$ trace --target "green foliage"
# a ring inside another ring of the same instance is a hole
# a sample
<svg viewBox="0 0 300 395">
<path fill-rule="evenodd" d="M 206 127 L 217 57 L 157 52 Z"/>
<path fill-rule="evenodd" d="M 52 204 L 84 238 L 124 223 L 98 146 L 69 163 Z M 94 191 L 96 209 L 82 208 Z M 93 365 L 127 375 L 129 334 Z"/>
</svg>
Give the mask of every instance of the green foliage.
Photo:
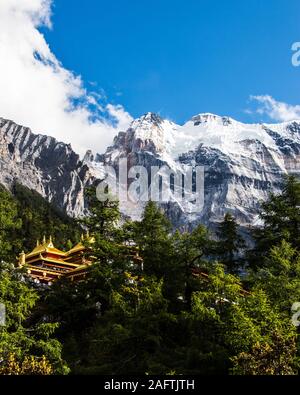
<svg viewBox="0 0 300 395">
<path fill-rule="evenodd" d="M 287 343 L 291 341 L 295 343 L 297 338 L 297 334 L 289 319 L 283 317 L 276 307 L 272 305 L 267 295 L 262 290 L 254 291 L 248 296 L 243 295 L 241 285 L 236 277 L 226 274 L 221 266 L 217 265 L 210 275 L 210 280 L 205 288 L 201 291 L 194 294 L 193 299 L 192 312 L 188 314 L 193 318 L 194 325 L 201 333 L 203 337 L 201 342 L 210 344 L 219 345 L 219 356 L 222 349 L 224 359 L 235 363 L 232 368 L 232 372 L 237 372 L 238 360 L 236 357 L 242 353 L 247 353 L 251 354 L 255 346 L 259 343 L 264 344 L 268 344 L 273 347 L 273 339 L 276 334 Z M 291 348 L 290 359 L 296 367 L 296 350 Z M 276 355 L 274 355 L 274 361 L 270 359 L 270 364 L 276 363 Z M 281 349 L 284 353 L 284 342 Z"/>
<path fill-rule="evenodd" d="M 278 333 L 274 332 L 271 341 L 262 343 L 258 342 L 253 346 L 250 352 L 243 352 L 232 359 L 233 365 L 232 374 L 237 375 L 259 375 L 263 376 L 268 375 L 297 375 L 297 368 L 295 364 L 296 343 L 294 337 L 287 338 Z"/>
<path fill-rule="evenodd" d="M 141 254 L 144 260 L 144 269 L 146 274 L 152 274 L 159 278 L 163 277 L 166 273 L 170 264 L 170 255 L 172 255 L 171 230 L 171 224 L 154 202 L 149 202 L 145 209 L 143 217 L 141 222 L 136 224 L 136 240 L 141 252 Z"/>
<path fill-rule="evenodd" d="M 75 221 L 49 203 L 36 192 L 29 189 L 19 184 L 15 184 L 13 188 L 13 198 L 16 207 L 18 220 L 21 225 L 15 232 L 13 239 L 18 241 L 18 249 L 15 248 L 15 256 L 20 252 L 20 247 L 26 251 L 30 251 L 35 245 L 37 240 L 40 240 L 45 234 L 48 238 L 51 234 L 57 248 L 65 248 L 68 240 L 71 240 L 73 245 L 80 237 L 81 230 Z"/>
<path fill-rule="evenodd" d="M 34 369 L 38 357 L 49 367 L 52 368 L 47 370 L 52 373 L 65 374 L 69 371 L 67 366 L 61 357 L 62 346 L 59 342 L 53 335 L 58 325 L 57 323 L 37 322 L 31 326 L 29 322 L 38 299 L 37 293 L 25 283 L 22 272 L 16 270 L 10 265 L 2 263 L 0 270 L 0 302 L 5 306 L 6 312 L 6 319 L 5 326 L 0 327 L 0 367 L 0 371 L 5 373 L 15 362 L 16 368 L 21 364 L 26 371 L 26 374 L 30 374 L 29 365 L 33 368 L 32 374 L 36 373 Z"/>
<path fill-rule="evenodd" d="M 199 287 L 199 281 L 194 278 L 192 274 L 192 269 L 197 269 L 201 271 L 205 271 L 209 268 L 211 264 L 208 260 L 209 255 L 215 251 L 215 242 L 211 239 L 207 229 L 202 225 L 200 225 L 191 232 L 181 233 L 177 231 L 172 238 L 174 249 L 173 261 L 169 272 L 171 275 L 169 280 L 166 279 L 169 288 L 173 287 L 177 298 L 174 305 L 178 308 L 184 308 L 191 309 L 191 299 L 193 291 L 196 291 Z M 178 299 L 181 297 L 185 304 L 181 307 Z"/>
<path fill-rule="evenodd" d="M 174 320 L 172 315 L 167 313 L 167 302 L 162 295 L 162 283 L 150 279 L 146 280 L 127 274 L 124 278 L 123 286 L 118 291 L 113 293 L 111 309 L 98 319 L 89 335 L 89 346 L 86 364 L 82 366 L 80 373 L 113 374 L 125 374 L 166 373 L 169 369 L 165 364 L 166 356 L 165 352 L 168 348 L 167 336 L 171 329 L 171 324 Z"/>
<path fill-rule="evenodd" d="M 295 248 L 299 248 L 300 244 L 300 183 L 295 176 L 290 176 L 285 179 L 282 193 L 278 195 L 271 194 L 271 195 L 268 201 L 262 204 L 262 209 L 260 216 L 264 224 L 263 228 L 257 228 L 252 231 L 255 243 L 255 247 L 250 253 L 248 258 L 251 266 L 255 269 L 264 265 L 264 259 L 268 254 L 272 247 L 277 246 L 284 240 L 290 243 Z"/>
<path fill-rule="evenodd" d="M 95 187 L 86 188 L 85 196 L 89 213 L 85 218 L 80 221 L 83 226 L 88 232 L 90 236 L 94 238 L 93 249 L 93 255 L 103 264 L 107 263 L 109 260 L 114 258 L 119 252 L 119 245 L 121 242 L 121 232 L 117 225 L 120 218 L 119 206 L 118 202 L 108 200 L 104 202 L 98 201 Z"/>
<path fill-rule="evenodd" d="M 0 187 L 0 262 L 10 258 L 13 254 L 14 249 L 20 248 L 20 242 L 15 239 L 14 235 L 21 227 L 22 223 L 18 215 L 17 205 L 10 193 L 1 186 Z"/>
<path fill-rule="evenodd" d="M 245 247 L 245 243 L 243 239 L 239 234 L 238 225 L 234 218 L 231 214 L 227 213 L 224 218 L 224 221 L 218 226 L 217 234 L 219 241 L 217 245 L 218 255 L 220 259 L 226 266 L 228 271 L 233 274 L 237 274 L 241 266 L 241 260 L 238 255 Z"/>
<path fill-rule="evenodd" d="M 247 285 L 251 287 L 250 292 L 245 292 L 243 282 L 236 274 L 240 264 L 235 254 L 241 251 L 244 245 L 233 218 L 227 215 L 219 230 L 219 241 L 215 242 L 204 227 L 200 226 L 191 232 L 173 233 L 169 222 L 159 208 L 152 202 L 147 205 L 141 223 L 126 222 L 122 227 L 118 227 L 115 220 L 118 216 L 117 206 L 113 206 L 112 216 L 107 216 L 105 207 L 95 201 L 98 210 L 93 210 L 92 222 L 86 224 L 95 238 L 95 250 L 98 261 L 92 270 L 89 279 L 81 286 L 73 286 L 68 289 L 69 296 L 63 296 L 54 286 L 52 291 L 55 298 L 50 305 L 56 305 L 57 311 L 68 311 L 75 315 L 64 328 L 78 328 L 63 340 L 68 350 L 67 357 L 73 372 L 79 374 L 168 374 L 172 372 L 179 374 L 294 374 L 298 368 L 297 348 L 298 335 L 291 323 L 290 310 L 292 303 L 299 299 L 299 252 L 284 240 L 281 245 L 270 250 L 266 255 L 264 269 L 248 276 Z M 119 246 L 136 244 L 143 261 L 143 268 L 130 260 Z M 225 267 L 212 261 L 216 254 L 220 256 Z M 192 269 L 207 275 L 193 276 Z M 100 231 L 96 226 L 103 219 Z M 60 306 L 59 299 L 67 305 Z"/>
<path fill-rule="evenodd" d="M 217 230 L 217 241 L 202 224 L 190 232 L 174 232 L 163 212 L 152 201 L 147 205 L 141 222 L 127 221 L 121 224 L 118 202 L 98 202 L 95 188 L 89 188 L 86 193 L 89 215 L 80 223 L 90 235 L 85 245 L 91 249 L 95 261 L 84 282 L 73 282 L 63 279 L 54 283 L 50 288 L 35 290 L 21 271 L 3 263 L 0 269 L 0 301 L 7 306 L 7 324 L 0 329 L 0 361 L 0 373 L 17 374 L 68 374 L 67 362 L 72 374 L 151 374 L 176 375 L 199 374 L 268 375 L 297 374 L 299 369 L 299 335 L 291 320 L 291 306 L 300 300 L 299 202 L 300 184 L 292 176 L 286 180 L 282 194 L 272 197 L 263 205 L 261 214 L 264 224 L 254 235 L 255 245 L 250 255 L 251 268 L 243 267 L 243 275 L 239 277 L 244 259 L 244 243 L 239 233 L 237 224 L 232 216 L 227 214 Z M 2 258 L 9 259 L 20 246 L 32 248 L 34 240 L 44 233 L 51 233 L 61 242 L 71 246 L 78 237 L 80 227 L 47 204 L 40 196 L 19 186 L 15 186 L 14 196 L 2 189 L 0 243 Z"/>
<path fill-rule="evenodd" d="M 285 312 L 287 316 L 290 316 L 291 307 L 293 303 L 300 300 L 300 251 L 294 248 L 287 242 L 284 239 L 279 246 L 273 247 L 265 259 L 265 266 L 252 275 L 252 281 L 255 288 L 263 289 L 269 296 L 272 302 L 278 306 L 283 313 Z"/>
<path fill-rule="evenodd" d="M 98 234 L 107 238 L 112 238 L 115 234 L 116 230 L 116 226 L 120 217 L 119 206 L 118 202 L 112 201 L 108 199 L 104 202 L 98 200 L 95 186 L 86 189 L 85 193 L 85 197 L 88 207 L 89 213 L 82 221 L 83 225 L 87 227 L 91 234 Z"/>
</svg>

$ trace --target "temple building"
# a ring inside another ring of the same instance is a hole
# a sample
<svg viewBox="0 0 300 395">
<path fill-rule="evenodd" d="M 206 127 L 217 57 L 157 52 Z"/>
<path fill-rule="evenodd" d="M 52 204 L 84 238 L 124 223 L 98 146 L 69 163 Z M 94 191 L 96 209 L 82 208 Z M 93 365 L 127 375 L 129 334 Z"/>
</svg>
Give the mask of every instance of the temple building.
<svg viewBox="0 0 300 395">
<path fill-rule="evenodd" d="M 83 279 L 86 275 L 88 269 L 94 261 L 91 255 L 91 248 L 86 246 L 88 244 L 92 245 L 93 239 L 87 236 L 85 241 L 83 235 L 80 243 L 79 243 L 69 251 L 65 252 L 55 248 L 51 236 L 49 240 L 44 237 L 42 244 L 38 240 L 36 247 L 29 253 L 22 252 L 19 257 L 19 267 L 25 267 L 29 275 L 38 283 L 50 285 L 56 280 L 65 277 L 69 278 L 73 281 Z"/>
<path fill-rule="evenodd" d="M 63 277 L 71 279 L 71 281 L 79 281 L 85 278 L 91 265 L 96 261 L 92 255 L 93 245 L 96 240 L 88 235 L 82 236 L 81 241 L 70 250 L 66 252 L 56 249 L 51 238 L 47 241 L 45 236 L 42 243 L 38 241 L 34 250 L 26 254 L 23 250 L 18 259 L 19 267 L 24 267 L 29 275 L 33 278 L 36 283 L 51 285 L 54 281 Z M 134 245 L 125 245 L 120 245 L 120 254 L 134 265 L 138 265 L 143 271 L 143 260 L 140 256 L 138 247 Z"/>
</svg>

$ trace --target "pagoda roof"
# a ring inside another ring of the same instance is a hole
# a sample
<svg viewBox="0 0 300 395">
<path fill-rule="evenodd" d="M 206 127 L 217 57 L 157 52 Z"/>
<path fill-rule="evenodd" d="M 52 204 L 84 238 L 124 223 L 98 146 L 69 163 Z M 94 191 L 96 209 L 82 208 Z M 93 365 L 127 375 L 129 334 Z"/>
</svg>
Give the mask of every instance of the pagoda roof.
<svg viewBox="0 0 300 395">
<path fill-rule="evenodd" d="M 82 264 L 84 265 L 81 265 L 75 269 L 71 270 L 70 273 L 74 273 L 81 270 L 86 269 L 87 269 L 91 266 L 87 264 Z"/>
<path fill-rule="evenodd" d="M 50 253 L 64 257 L 66 256 L 66 253 L 54 247 L 51 237 L 49 241 L 48 241 L 44 238 L 43 242 L 41 245 L 38 241 L 37 244 L 37 245 L 33 250 L 33 251 L 27 254 L 26 255 L 26 259 L 30 258 L 31 257 L 45 253 Z"/>
<path fill-rule="evenodd" d="M 27 266 L 26 269 L 27 269 L 27 273 L 31 274 L 32 271 L 44 273 L 51 274 L 59 276 L 61 276 L 65 273 L 49 268 L 45 268 L 33 266 Z"/>
<path fill-rule="evenodd" d="M 67 255 L 71 255 L 73 253 L 81 251 L 86 249 L 86 248 L 81 242 L 76 245 L 70 250 L 65 254 Z"/>
<path fill-rule="evenodd" d="M 47 241 L 45 235 L 41 244 L 38 240 L 36 247 L 30 252 L 25 255 L 25 262 L 29 265 L 39 260 L 49 261 L 48 262 L 60 264 L 64 264 L 70 267 L 77 267 L 79 264 L 67 262 L 73 257 L 73 254 L 84 251 L 86 248 L 85 241 L 89 244 L 93 244 L 95 241 L 95 239 L 87 234 L 86 236 L 81 236 L 81 241 L 77 244 L 70 250 L 66 252 L 57 249 L 54 245 L 51 237 Z"/>
<path fill-rule="evenodd" d="M 64 261 L 66 260 L 61 260 L 48 257 L 44 258 L 41 254 L 37 257 L 33 256 L 32 259 L 27 262 L 27 265 L 31 265 L 37 262 L 41 261 L 46 262 L 63 267 L 70 268 L 77 268 L 78 266 L 78 264 L 69 262 Z"/>
<path fill-rule="evenodd" d="M 87 233 L 88 234 L 84 236 L 83 234 L 81 237 L 81 241 L 77 244 L 70 250 L 66 253 L 67 256 L 72 254 L 76 252 L 82 251 L 86 249 L 86 244 L 85 246 L 84 241 L 88 244 L 92 245 L 91 244 L 95 243 L 95 238 Z"/>
<path fill-rule="evenodd" d="M 75 269 L 70 270 L 67 274 L 67 276 L 72 276 L 72 275 L 82 271 L 88 270 L 90 268 L 90 264 L 85 264 L 81 265 Z"/>
</svg>

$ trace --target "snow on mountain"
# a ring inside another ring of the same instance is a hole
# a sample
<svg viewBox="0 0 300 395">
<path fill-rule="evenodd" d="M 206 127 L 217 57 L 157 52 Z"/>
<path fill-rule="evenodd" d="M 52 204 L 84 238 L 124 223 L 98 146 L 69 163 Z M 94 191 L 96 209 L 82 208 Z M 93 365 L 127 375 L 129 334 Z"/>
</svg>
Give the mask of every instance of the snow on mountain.
<svg viewBox="0 0 300 395">
<path fill-rule="evenodd" d="M 229 211 L 236 215 L 239 221 L 244 224 L 257 222 L 257 213 L 259 202 L 265 200 L 271 190 L 278 191 L 280 187 L 283 174 L 300 173 L 300 120 L 281 124 L 244 124 L 228 117 L 223 117 L 208 113 L 196 115 L 189 121 L 183 125 L 178 125 L 153 113 L 148 113 L 134 121 L 126 132 L 121 132 L 115 138 L 112 146 L 102 155 L 97 155 L 96 160 L 90 162 L 89 166 L 100 169 L 105 164 L 110 164 L 117 168 L 118 163 L 121 158 L 127 158 L 130 165 L 143 165 L 149 170 L 151 166 L 161 166 L 166 164 L 172 169 L 184 172 L 184 166 L 205 166 L 205 206 L 202 212 L 197 214 L 189 214 L 181 204 L 170 204 L 166 206 L 172 221 L 178 225 L 201 221 L 207 223 L 220 221 L 225 213 Z M 123 205 L 123 211 L 127 212 L 127 204 Z M 141 211 L 139 206 L 136 211 Z"/>
<path fill-rule="evenodd" d="M 170 160 L 177 160 L 180 155 L 195 149 L 201 144 L 205 146 L 219 150 L 226 155 L 251 157 L 258 147 L 245 144 L 251 141 L 261 143 L 274 154 L 274 161 L 276 159 L 284 172 L 285 167 L 280 158 L 275 155 L 279 153 L 277 142 L 269 131 L 273 131 L 283 138 L 290 139 L 296 143 L 300 143 L 300 136 L 299 129 L 300 121 L 296 121 L 282 124 L 244 124 L 228 117 L 223 117 L 209 113 L 196 115 L 189 121 L 183 125 L 178 125 L 168 120 L 164 120 L 157 115 L 152 113 L 148 113 L 138 119 L 133 121 L 130 127 L 126 133 L 122 132 L 116 138 L 111 150 L 107 150 L 106 154 L 111 155 L 111 162 L 120 154 L 119 148 L 129 148 L 131 152 L 136 152 L 140 150 L 152 152 L 161 157 Z"/>
<path fill-rule="evenodd" d="M 117 172 L 120 159 L 127 158 L 129 168 L 136 165 L 146 167 L 149 173 L 151 166 L 161 167 L 167 164 L 172 170 L 185 174 L 190 167 L 203 166 L 205 170 L 204 207 L 198 212 L 191 212 L 189 202 L 179 202 L 173 197 L 170 202 L 161 204 L 176 227 L 184 227 L 193 226 L 200 222 L 209 225 L 220 221 L 226 212 L 231 212 L 242 225 L 258 224 L 257 216 L 260 202 L 266 200 L 271 191 L 276 192 L 280 190 L 283 174 L 300 174 L 300 121 L 296 121 L 279 124 L 244 124 L 233 119 L 212 114 L 199 114 L 183 125 L 179 125 L 152 113 L 148 113 L 133 121 L 128 130 L 120 132 L 104 153 L 98 155 L 88 151 L 82 161 L 70 145 L 58 142 L 52 137 L 33 134 L 29 129 L 4 119 L 0 118 L 0 162 L 1 168 L 0 183 L 10 187 L 15 180 L 35 190 L 72 216 L 83 215 L 86 211 L 83 193 L 85 187 L 105 177 L 105 165 L 112 165 Z M 138 220 L 143 212 L 144 203 L 121 202 L 121 209 L 124 214 Z"/>
</svg>

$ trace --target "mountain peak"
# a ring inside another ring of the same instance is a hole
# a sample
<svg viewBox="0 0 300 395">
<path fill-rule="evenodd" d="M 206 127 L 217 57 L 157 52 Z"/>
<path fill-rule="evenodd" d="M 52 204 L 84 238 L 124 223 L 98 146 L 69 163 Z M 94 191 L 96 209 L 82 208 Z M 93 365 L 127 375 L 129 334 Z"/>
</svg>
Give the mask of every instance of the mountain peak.
<svg viewBox="0 0 300 395">
<path fill-rule="evenodd" d="M 133 122 L 142 123 L 150 123 L 158 125 L 162 123 L 163 121 L 163 119 L 157 114 L 152 112 L 148 112 L 146 113 L 136 120 Z"/>
<path fill-rule="evenodd" d="M 250 224 L 256 218 L 258 203 L 266 198 L 270 189 L 276 192 L 282 175 L 288 173 L 299 174 L 300 130 L 300 122 L 294 122 L 279 124 L 245 124 L 230 118 L 207 113 L 197 115 L 184 125 L 178 125 L 170 121 L 162 119 L 159 115 L 149 112 L 133 122 L 129 130 L 119 133 L 113 144 L 103 155 L 94 155 L 88 150 L 82 162 L 78 156 L 68 145 L 58 142 L 53 138 L 41 135 L 34 135 L 29 129 L 0 118 L 0 155 L 1 163 L 0 184 L 10 188 L 16 180 L 39 193 L 61 209 L 73 216 L 80 216 L 86 212 L 84 189 L 98 180 L 103 180 L 105 176 L 104 165 L 112 165 L 117 172 L 120 159 L 127 158 L 129 166 L 145 166 L 150 175 L 151 166 L 168 165 L 171 170 L 185 175 L 188 168 L 200 166 L 205 169 L 205 205 L 202 212 L 190 214 L 190 204 L 169 203 L 168 212 L 173 223 L 179 226 L 188 226 L 192 223 L 204 223 L 219 222 L 224 216 L 224 212 L 233 212 L 239 222 L 243 224 Z M 121 201 L 121 211 L 126 215 L 140 218 L 143 205 L 138 205 L 134 208 Z"/>
<path fill-rule="evenodd" d="M 82 166 L 79 156 L 73 151 L 70 145 L 58 141 L 52 137 L 44 135 L 32 133 L 30 129 L 11 121 L 0 117 L 0 132 L 1 150 L 0 154 L 1 164 L 0 184 L 9 189 L 17 182 L 37 192 L 60 209 L 65 211 L 72 216 L 77 216 L 82 215 L 85 211 L 85 202 L 83 198 L 84 188 L 89 181 L 90 175 L 89 170 L 86 166 Z"/>
<path fill-rule="evenodd" d="M 83 163 L 89 163 L 94 161 L 94 156 L 92 150 L 87 150 L 87 151 L 83 159 Z"/>
<path fill-rule="evenodd" d="M 209 113 L 201 113 L 192 117 L 191 122 L 194 122 L 194 126 L 199 126 L 200 124 L 211 123 L 215 123 L 222 124 L 225 126 L 232 124 L 234 120 L 232 118 L 225 116 L 220 116 L 215 114 Z"/>
</svg>

